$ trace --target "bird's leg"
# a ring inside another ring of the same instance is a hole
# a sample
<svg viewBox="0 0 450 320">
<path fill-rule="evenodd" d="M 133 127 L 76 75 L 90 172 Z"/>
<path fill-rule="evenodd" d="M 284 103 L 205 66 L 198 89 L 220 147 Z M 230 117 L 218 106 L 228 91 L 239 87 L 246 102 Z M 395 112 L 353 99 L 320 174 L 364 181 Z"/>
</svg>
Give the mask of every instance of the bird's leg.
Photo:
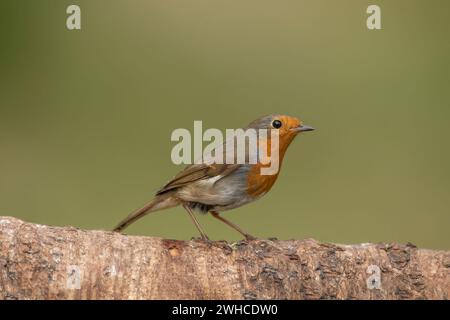
<svg viewBox="0 0 450 320">
<path fill-rule="evenodd" d="M 214 211 L 210 211 L 211 215 L 215 218 L 223 222 L 240 233 L 248 240 L 256 240 L 257 238 L 247 233 L 240 228 L 238 226 L 219 215 L 219 213 Z"/>
<path fill-rule="evenodd" d="M 201 226 L 195 216 L 190 207 L 186 205 L 183 205 L 183 206 L 189 214 L 191 218 L 198 230 L 201 235 L 202 239 L 205 240 L 209 241 L 209 239 L 205 232 L 203 230 Z"/>
</svg>

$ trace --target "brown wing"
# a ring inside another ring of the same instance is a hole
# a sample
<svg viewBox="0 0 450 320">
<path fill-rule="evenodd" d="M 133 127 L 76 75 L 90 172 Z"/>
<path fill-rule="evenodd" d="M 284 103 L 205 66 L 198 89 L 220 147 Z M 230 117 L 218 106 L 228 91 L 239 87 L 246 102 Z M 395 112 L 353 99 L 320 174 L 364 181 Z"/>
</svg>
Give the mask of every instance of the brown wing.
<svg viewBox="0 0 450 320">
<path fill-rule="evenodd" d="M 159 195 L 166 192 L 183 186 L 188 184 L 199 180 L 211 178 L 222 174 L 222 178 L 228 175 L 241 166 L 238 164 L 194 164 L 188 166 L 180 172 L 171 180 L 159 190 L 156 194 Z"/>
<path fill-rule="evenodd" d="M 242 164 L 232 164 L 203 163 L 197 164 L 189 165 L 159 190 L 156 194 L 159 195 L 166 192 L 199 180 L 211 178 L 220 175 L 224 177 L 230 174 L 240 167 Z M 223 152 L 223 159 L 226 159 L 227 144 L 232 143 L 236 145 L 236 136 L 231 139 L 226 141 L 221 145 L 215 149 L 215 152 Z M 245 150 L 247 159 L 249 149 L 247 140 L 245 140 L 246 145 Z M 235 149 L 234 160 L 236 162 L 236 149 Z"/>
</svg>

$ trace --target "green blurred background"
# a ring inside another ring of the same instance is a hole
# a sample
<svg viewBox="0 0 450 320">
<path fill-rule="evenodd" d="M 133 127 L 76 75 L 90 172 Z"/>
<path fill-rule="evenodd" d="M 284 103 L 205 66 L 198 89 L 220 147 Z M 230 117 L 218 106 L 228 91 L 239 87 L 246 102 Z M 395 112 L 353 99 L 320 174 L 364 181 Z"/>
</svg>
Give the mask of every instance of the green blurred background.
<svg viewBox="0 0 450 320">
<path fill-rule="evenodd" d="M 450 124 L 450 40 L 449 1 L 400 0 L 392 1 L 299 1 L 210 1 L 103 1 L 30 1 L 2 0 L 0 6 L 0 213 L 43 224 L 68 225 L 90 229 L 110 229 L 127 214 L 151 199 L 154 192 L 180 169 L 170 162 L 171 133 L 176 127 L 192 128 L 193 120 L 204 120 L 204 127 L 227 128 L 242 127 L 259 116 L 271 113 L 284 113 L 297 116 L 318 129 L 297 139 L 288 151 L 279 180 L 270 193 L 259 201 L 229 212 L 225 216 L 255 236 L 285 239 L 311 237 L 323 241 L 346 243 L 390 241 L 410 242 L 423 247 L 450 249 Z M 127 233 L 183 239 L 199 235 L 182 208 L 151 214 L 127 229 Z M 238 240 L 240 235 L 209 216 L 200 216 L 200 221 L 213 239 Z M 379 4 L 382 14 L 382 30 L 372 32 L 366 28 L 366 9 L 369 4 Z M 66 8 L 70 3 L 81 6 L 82 31 L 66 30 Z"/>
</svg>

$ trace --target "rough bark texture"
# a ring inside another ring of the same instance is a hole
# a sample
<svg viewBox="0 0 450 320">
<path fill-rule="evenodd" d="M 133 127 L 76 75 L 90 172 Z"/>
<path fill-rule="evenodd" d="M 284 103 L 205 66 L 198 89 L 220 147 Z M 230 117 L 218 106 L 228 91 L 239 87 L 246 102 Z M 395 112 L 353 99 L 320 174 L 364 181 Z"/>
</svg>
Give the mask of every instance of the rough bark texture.
<svg viewBox="0 0 450 320">
<path fill-rule="evenodd" d="M 340 245 L 321 243 L 311 239 L 282 241 L 262 240 L 235 243 L 191 241 L 179 241 L 148 237 L 128 236 L 106 231 L 87 231 L 69 227 L 53 227 L 33 224 L 9 217 L 0 217 L 0 298 L 5 299 L 447 299 L 450 295 L 450 251 L 419 249 L 412 245 L 384 244 Z"/>
</svg>

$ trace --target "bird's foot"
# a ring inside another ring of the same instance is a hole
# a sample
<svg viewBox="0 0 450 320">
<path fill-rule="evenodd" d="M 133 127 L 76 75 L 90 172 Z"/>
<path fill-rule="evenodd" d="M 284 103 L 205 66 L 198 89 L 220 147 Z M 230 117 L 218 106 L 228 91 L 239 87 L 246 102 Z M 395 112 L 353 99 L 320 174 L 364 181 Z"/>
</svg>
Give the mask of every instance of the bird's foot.
<svg viewBox="0 0 450 320">
<path fill-rule="evenodd" d="M 207 243 L 211 243 L 214 242 L 207 237 L 203 237 L 203 236 L 201 237 L 192 237 L 191 240 L 196 241 L 202 241 Z"/>
<path fill-rule="evenodd" d="M 257 238 L 249 234 L 246 234 L 244 235 L 246 240 L 249 241 L 257 240 Z"/>
</svg>

